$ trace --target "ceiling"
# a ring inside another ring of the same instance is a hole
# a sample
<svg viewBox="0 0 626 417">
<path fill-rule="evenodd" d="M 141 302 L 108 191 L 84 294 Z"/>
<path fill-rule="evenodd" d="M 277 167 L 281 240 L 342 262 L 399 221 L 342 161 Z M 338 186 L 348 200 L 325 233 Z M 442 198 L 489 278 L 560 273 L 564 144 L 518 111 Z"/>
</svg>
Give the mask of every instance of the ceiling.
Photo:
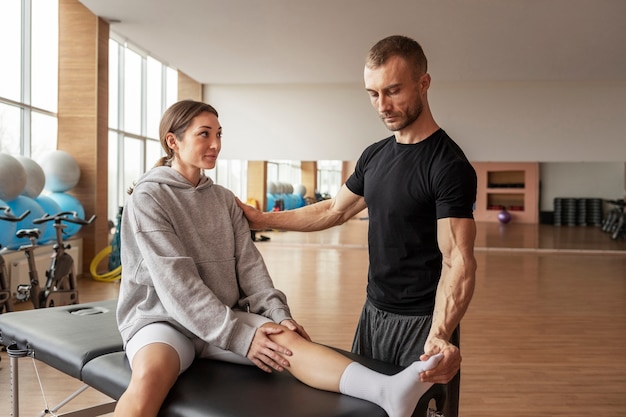
<svg viewBox="0 0 626 417">
<path fill-rule="evenodd" d="M 429 71 L 435 79 L 446 81 L 611 80 L 626 81 L 626 1 L 622 0 L 175 0 L 79 0 L 94 13 L 111 21 L 111 30 L 148 53 L 204 84 L 291 84 L 362 83 L 363 57 L 371 45 L 381 38 L 393 34 L 409 35 L 421 43 L 429 59 Z"/>
</svg>

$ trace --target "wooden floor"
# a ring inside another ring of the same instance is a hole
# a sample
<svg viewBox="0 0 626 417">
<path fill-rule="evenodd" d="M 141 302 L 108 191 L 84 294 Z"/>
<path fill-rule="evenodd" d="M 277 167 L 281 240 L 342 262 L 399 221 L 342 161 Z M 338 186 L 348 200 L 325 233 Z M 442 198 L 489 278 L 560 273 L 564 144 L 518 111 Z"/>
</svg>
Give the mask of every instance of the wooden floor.
<svg viewBox="0 0 626 417">
<path fill-rule="evenodd" d="M 462 325 L 462 372 L 461 417 L 596 416 L 609 417 L 626 416 L 626 241 L 613 241 L 596 227 L 561 227 L 511 224 L 507 225 L 480 223 L 478 227 L 476 251 L 478 266 L 475 296 Z M 277 286 L 286 293 L 296 319 L 301 322 L 316 341 L 346 349 L 350 348 L 353 331 L 364 299 L 367 268 L 366 220 L 353 220 L 340 227 L 317 233 L 263 232 L 271 240 L 257 243 Z M 44 405 L 32 364 L 28 359 L 21 359 L 20 375 L 22 416 L 36 416 Z M 50 405 L 59 401 L 79 383 L 37 362 L 37 367 Z M 116 297 L 119 285 L 80 279 L 81 303 Z M 0 363 L 0 415 L 9 415 L 9 362 L 5 352 Z M 92 392 L 74 401 L 75 405 L 106 398 L 98 393 Z"/>
</svg>

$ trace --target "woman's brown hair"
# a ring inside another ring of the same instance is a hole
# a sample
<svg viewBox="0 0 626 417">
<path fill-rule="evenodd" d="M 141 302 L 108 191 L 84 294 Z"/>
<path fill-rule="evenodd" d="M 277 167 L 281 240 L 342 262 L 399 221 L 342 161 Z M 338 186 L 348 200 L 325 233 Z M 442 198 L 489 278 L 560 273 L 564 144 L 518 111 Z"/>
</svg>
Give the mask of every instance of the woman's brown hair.
<svg viewBox="0 0 626 417">
<path fill-rule="evenodd" d="M 218 113 L 214 107 L 206 103 L 190 100 L 182 100 L 172 105 L 166 110 L 161 119 L 159 131 L 160 141 L 162 147 L 166 154 L 158 160 L 155 166 L 170 166 L 174 156 L 173 150 L 167 145 L 166 136 L 169 133 L 173 133 L 178 140 L 182 140 L 184 133 L 195 117 L 204 112 L 208 112 L 213 114 L 217 117 L 219 117 Z"/>
</svg>

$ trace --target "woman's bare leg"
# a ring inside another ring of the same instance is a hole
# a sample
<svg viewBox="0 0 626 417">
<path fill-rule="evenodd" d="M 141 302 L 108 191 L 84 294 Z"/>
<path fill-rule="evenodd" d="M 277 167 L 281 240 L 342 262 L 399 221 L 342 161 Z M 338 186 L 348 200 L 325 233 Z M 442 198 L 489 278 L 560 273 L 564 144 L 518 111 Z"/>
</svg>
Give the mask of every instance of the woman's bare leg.
<svg viewBox="0 0 626 417">
<path fill-rule="evenodd" d="M 152 343 L 140 349 L 133 358 L 131 380 L 127 389 L 120 398 L 115 408 L 114 417 L 131 417 L 138 416 L 145 417 L 156 416 L 167 394 L 177 379 L 180 368 L 180 360 L 177 351 L 169 345 L 162 343 Z"/>
<path fill-rule="evenodd" d="M 419 399 L 432 384 L 420 382 L 419 374 L 424 371 L 435 367 L 441 356 L 434 356 L 426 362 L 415 362 L 404 370 L 392 376 L 384 375 L 370 369 L 327 347 L 308 341 L 296 333 L 285 328 L 283 332 L 269 335 L 274 342 L 290 350 L 293 354 L 284 358 L 290 363 L 286 368 L 300 381 L 315 388 L 346 394 L 372 402 L 382 407 L 390 417 L 408 417 L 412 414 Z M 269 323 L 264 325 L 275 326 Z"/>
<path fill-rule="evenodd" d="M 316 388 L 328 391 L 339 392 L 339 383 L 343 373 L 352 360 L 341 354 L 325 346 L 308 341 L 296 333 L 285 328 L 283 332 L 269 336 L 273 341 L 280 345 L 288 348 L 292 352 L 292 356 L 285 356 L 285 358 L 290 364 L 287 368 L 295 377 L 304 383 Z M 268 325 L 277 326 L 272 323 Z"/>
</svg>

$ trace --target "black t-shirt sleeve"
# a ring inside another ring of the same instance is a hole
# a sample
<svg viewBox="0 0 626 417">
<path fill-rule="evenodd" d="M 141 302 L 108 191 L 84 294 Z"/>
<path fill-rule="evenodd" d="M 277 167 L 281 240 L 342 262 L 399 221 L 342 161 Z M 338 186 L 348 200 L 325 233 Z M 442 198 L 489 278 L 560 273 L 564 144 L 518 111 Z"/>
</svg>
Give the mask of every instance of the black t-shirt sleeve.
<svg viewBox="0 0 626 417">
<path fill-rule="evenodd" d="M 476 199 L 477 181 L 475 171 L 469 162 L 461 160 L 457 160 L 447 164 L 444 169 L 440 170 L 438 175 L 435 179 L 437 192 L 436 199 L 436 211 L 437 219 L 448 218 L 452 217 L 457 218 L 473 218 L 473 210 Z"/>
<path fill-rule="evenodd" d="M 365 169 L 366 161 L 368 161 L 371 156 L 372 152 L 372 145 L 364 150 L 357 162 L 354 171 L 347 180 L 345 184 L 349 190 L 355 194 L 360 196 L 364 196 L 365 190 Z"/>
<path fill-rule="evenodd" d="M 359 178 L 355 171 L 347 180 L 345 184 L 348 189 L 352 192 L 357 195 L 362 196 L 364 195 L 363 185 L 363 181 L 359 179 Z"/>
</svg>

